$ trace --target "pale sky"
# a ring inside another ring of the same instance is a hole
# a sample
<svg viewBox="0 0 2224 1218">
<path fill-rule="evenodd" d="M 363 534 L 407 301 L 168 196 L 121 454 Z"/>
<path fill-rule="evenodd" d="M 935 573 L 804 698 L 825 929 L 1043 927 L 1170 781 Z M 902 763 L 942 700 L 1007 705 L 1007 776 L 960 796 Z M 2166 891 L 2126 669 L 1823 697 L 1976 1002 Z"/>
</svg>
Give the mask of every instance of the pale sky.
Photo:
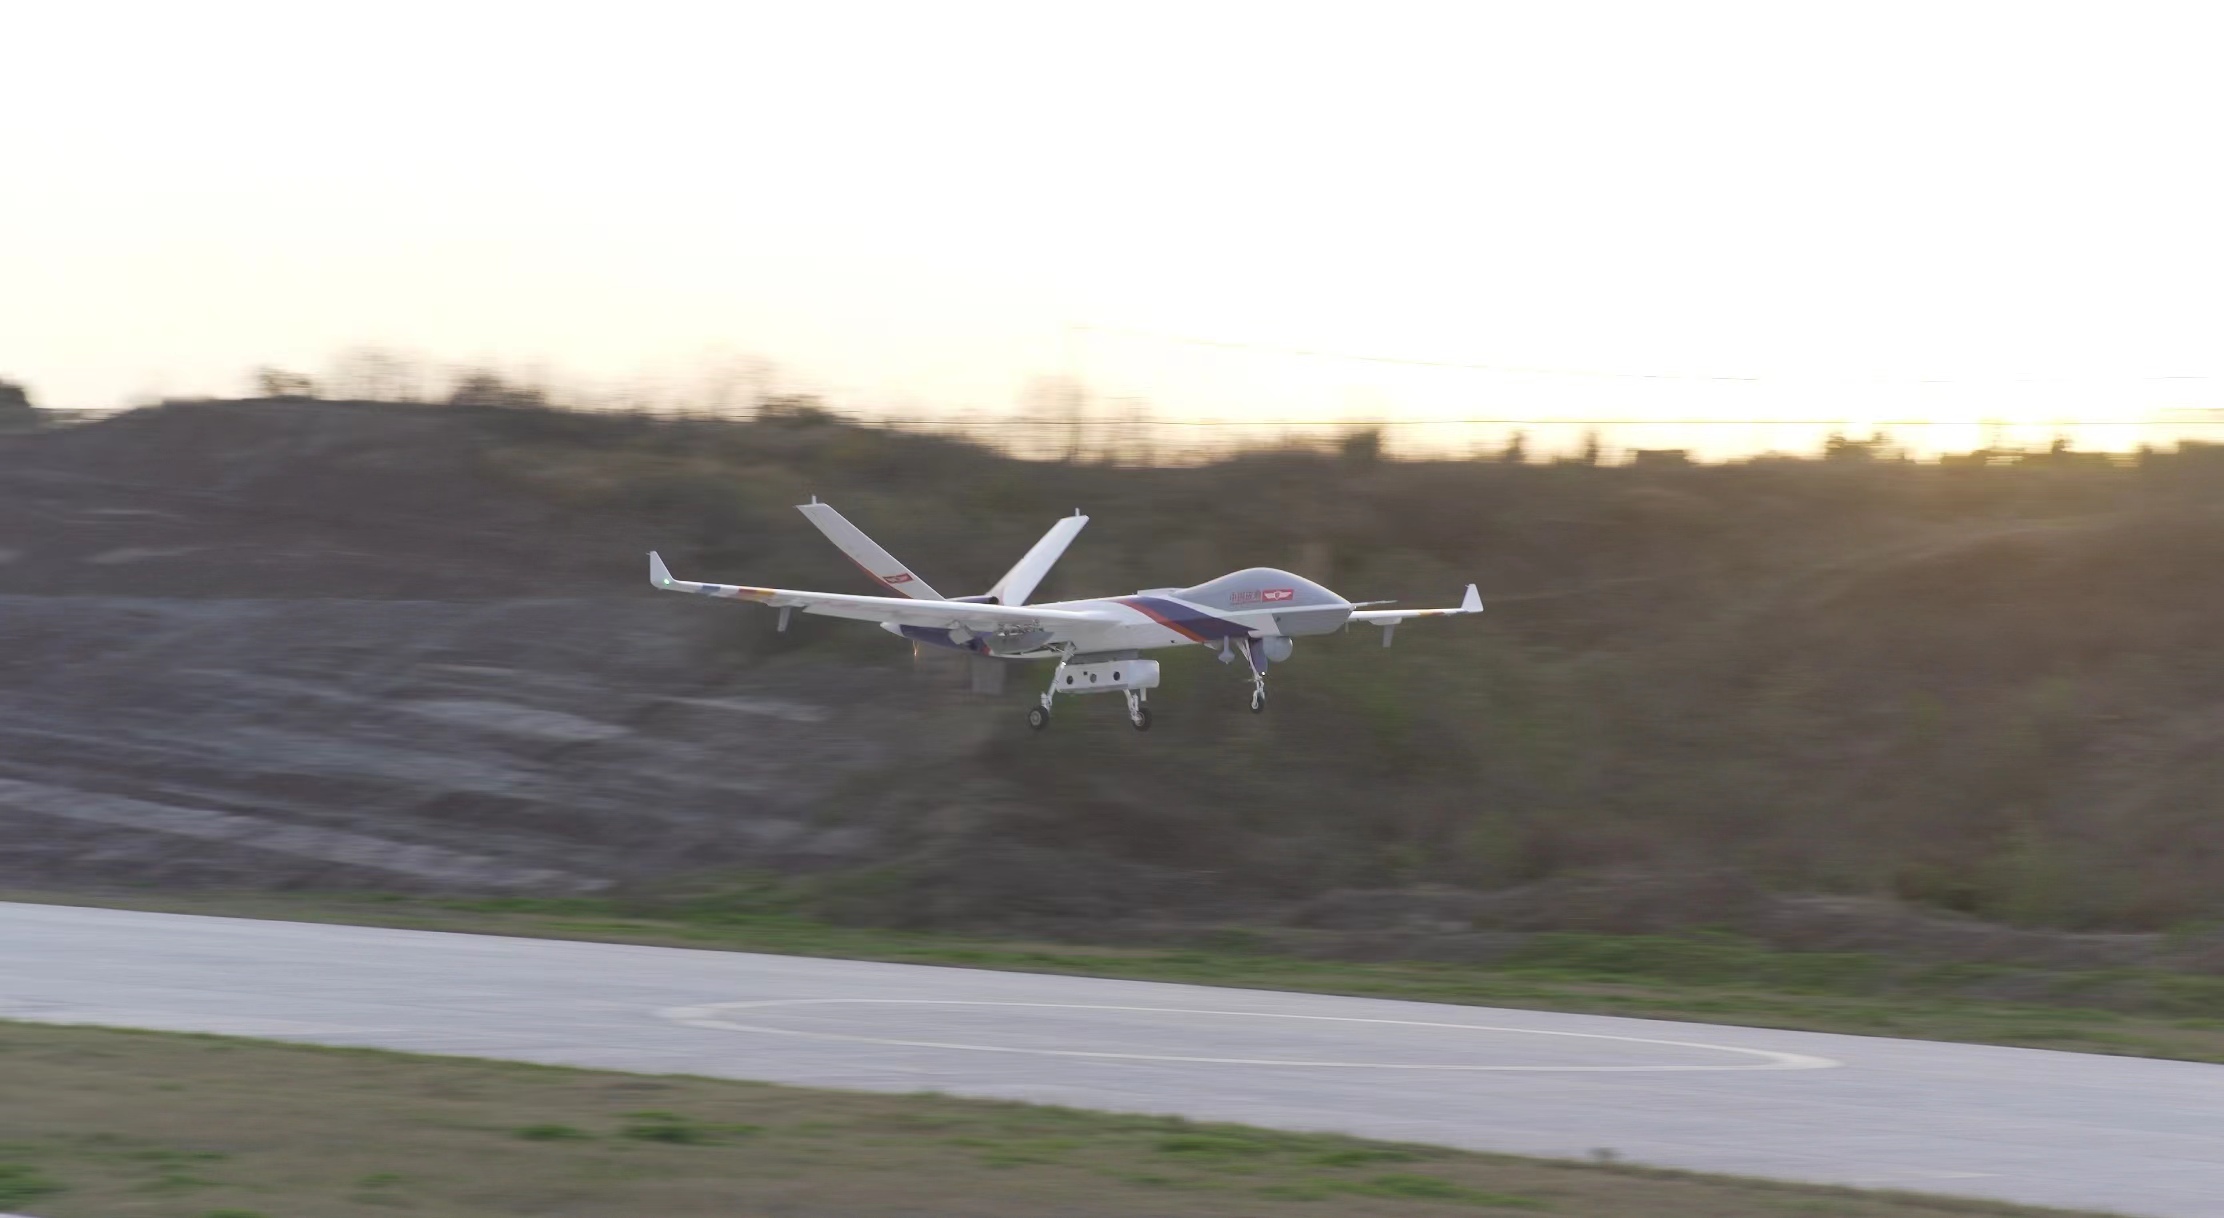
<svg viewBox="0 0 2224 1218">
<path fill-rule="evenodd" d="M 721 367 L 768 358 L 784 387 L 820 390 L 844 407 L 909 415 L 1016 410 L 1035 377 L 1078 372 L 1101 398 L 1139 397 L 1173 418 L 2002 418 L 2037 426 L 2224 406 L 2224 380 L 2224 364 L 2224 76 L 2214 65 L 2223 26 L 2205 5 L 1391 4 L 270 4 L 218 2 L 15 6 L 0 21 L 0 370 L 48 405 L 99 409 L 164 394 L 238 393 L 258 363 L 324 373 L 341 350 L 365 344 L 684 399 Z M 1119 331 L 1520 369 L 1455 371 L 1179 344 Z M 1812 437 L 1664 426 L 1626 436 L 1632 444 L 1763 447 Z"/>
</svg>

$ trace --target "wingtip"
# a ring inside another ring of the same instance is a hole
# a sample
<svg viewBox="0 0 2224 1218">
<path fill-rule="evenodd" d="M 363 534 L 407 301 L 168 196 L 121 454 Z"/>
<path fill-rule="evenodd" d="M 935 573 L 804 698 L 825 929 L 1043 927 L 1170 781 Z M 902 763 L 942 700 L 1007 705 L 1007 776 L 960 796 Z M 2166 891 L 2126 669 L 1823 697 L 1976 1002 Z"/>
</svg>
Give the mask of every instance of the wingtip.
<svg viewBox="0 0 2224 1218">
<path fill-rule="evenodd" d="M 653 587 L 662 588 L 668 587 L 674 582 L 665 564 L 658 553 L 652 549 L 649 553 L 650 571 L 650 582 Z"/>
<path fill-rule="evenodd" d="M 1470 583 L 1466 588 L 1461 605 L 1462 611 L 1468 613 L 1479 613 L 1484 610 L 1477 585 Z"/>
</svg>

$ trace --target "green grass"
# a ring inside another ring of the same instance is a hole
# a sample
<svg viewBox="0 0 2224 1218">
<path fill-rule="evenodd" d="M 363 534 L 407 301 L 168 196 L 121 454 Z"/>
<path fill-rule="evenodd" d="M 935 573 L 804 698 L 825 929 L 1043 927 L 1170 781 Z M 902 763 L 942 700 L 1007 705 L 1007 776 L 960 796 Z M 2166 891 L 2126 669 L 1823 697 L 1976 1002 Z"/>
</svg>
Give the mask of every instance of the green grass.
<svg viewBox="0 0 2224 1218">
<path fill-rule="evenodd" d="M 1312 959 L 1265 950 L 1263 934 L 1218 934 L 1219 947 L 1117 947 L 908 932 L 833 925 L 794 913 L 778 890 L 766 885 L 707 898 L 642 904 L 593 899 L 478 899 L 280 894 L 13 895 L 18 899 L 526 936 L 653 944 L 1179 982 L 2007 1045 L 2224 1063 L 2224 977 L 2149 969 L 2054 970 L 1899 959 L 1872 953 L 1781 951 L 1725 934 L 1648 935 L 1540 934 L 1497 965 Z"/>
<path fill-rule="evenodd" d="M 631 1122 L 618 1129 L 619 1136 L 645 1141 L 681 1145 L 704 1145 L 727 1141 L 735 1137 L 761 1132 L 758 1126 L 742 1124 L 707 1124 L 685 1115 L 664 1111 L 645 1111 L 625 1114 Z"/>
<path fill-rule="evenodd" d="M 63 1186 L 31 1166 L 19 1163 L 0 1162 L 0 1204 L 15 1204 L 27 1202 L 61 1191 Z"/>
<path fill-rule="evenodd" d="M 0 1022 L 0 1202 L 35 1205 L 42 1218 L 367 1218 L 399 1212 L 470 1218 L 559 1213 L 575 1218 L 722 1218 L 770 1211 L 798 1218 L 1017 1218 L 1052 1213 L 1071 1216 L 1416 1218 L 1501 1211 L 1603 1218 L 1764 1218 L 1813 1212 L 1860 1218 L 2061 1214 L 1993 1202 L 1761 1181 L 1607 1163 L 1530 1159 L 1404 1144 L 992 1101 L 820 1091 L 727 1080 L 637 1075 L 192 1035 Z M 167 1182 L 183 1171 L 196 1177 L 188 1189 Z"/>
</svg>

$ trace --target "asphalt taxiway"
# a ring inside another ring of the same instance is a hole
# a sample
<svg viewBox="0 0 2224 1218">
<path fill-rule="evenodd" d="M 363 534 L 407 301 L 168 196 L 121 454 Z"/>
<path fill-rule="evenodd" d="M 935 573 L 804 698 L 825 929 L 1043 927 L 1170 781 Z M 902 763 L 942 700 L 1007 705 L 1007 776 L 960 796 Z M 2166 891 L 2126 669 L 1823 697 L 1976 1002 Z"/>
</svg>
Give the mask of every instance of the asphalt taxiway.
<svg viewBox="0 0 2224 1218">
<path fill-rule="evenodd" d="M 1575 1158 L 1606 1150 L 1629 1162 L 1803 1180 L 1951 1193 L 2178 1218 L 2224 1216 L 2224 1066 L 2031 1050 L 1383 1000 L 838 960 L 0 903 L 0 1018 L 204 1032 L 646 1072 L 674 1072 L 887 1092 L 936 1091 Z"/>
</svg>

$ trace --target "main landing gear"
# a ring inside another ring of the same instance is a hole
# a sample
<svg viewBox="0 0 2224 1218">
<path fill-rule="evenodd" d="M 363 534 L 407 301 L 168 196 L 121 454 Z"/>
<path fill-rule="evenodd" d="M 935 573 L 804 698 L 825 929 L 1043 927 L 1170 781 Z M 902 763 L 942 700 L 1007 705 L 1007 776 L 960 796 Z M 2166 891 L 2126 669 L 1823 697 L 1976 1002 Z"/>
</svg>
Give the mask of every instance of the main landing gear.
<svg viewBox="0 0 2224 1218">
<path fill-rule="evenodd" d="M 1126 696 L 1128 717 L 1132 726 L 1138 731 L 1149 731 L 1152 724 L 1152 714 L 1147 704 L 1145 691 L 1128 689 Z M 1047 692 L 1041 696 L 1041 704 L 1028 710 L 1027 719 L 1030 728 L 1037 731 L 1043 730 L 1050 724 L 1053 693 Z"/>
<path fill-rule="evenodd" d="M 1053 675 L 1050 686 L 1040 697 L 1038 705 L 1029 709 L 1027 719 L 1031 729 L 1041 731 L 1050 724 L 1055 696 L 1062 690 L 1068 693 L 1124 693 L 1129 722 L 1137 731 L 1149 731 L 1153 716 L 1147 704 L 1148 690 L 1158 684 L 1158 667 L 1155 661 L 1144 660 L 1129 654 L 1105 659 L 1085 657 L 1078 661 L 1069 656 L 1061 660 Z"/>
<path fill-rule="evenodd" d="M 1030 709 L 1027 716 L 1028 725 L 1032 730 L 1041 731 L 1049 725 L 1051 718 L 1051 707 L 1061 679 L 1066 670 L 1068 659 L 1061 659 L 1053 674 L 1049 689 L 1040 695 L 1039 705 Z"/>
</svg>

